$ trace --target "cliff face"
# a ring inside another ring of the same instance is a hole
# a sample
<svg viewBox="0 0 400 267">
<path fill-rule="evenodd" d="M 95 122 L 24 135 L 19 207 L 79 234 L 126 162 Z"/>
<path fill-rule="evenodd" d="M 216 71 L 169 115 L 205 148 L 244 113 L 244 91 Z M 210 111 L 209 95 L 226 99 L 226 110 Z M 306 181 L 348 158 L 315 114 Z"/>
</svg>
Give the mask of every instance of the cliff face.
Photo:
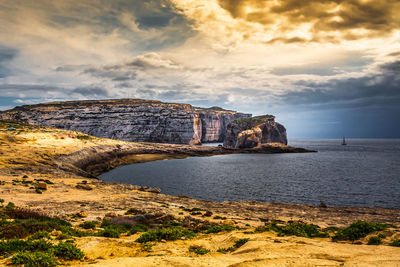
<svg viewBox="0 0 400 267">
<path fill-rule="evenodd" d="M 252 115 L 214 108 L 207 109 L 195 108 L 188 104 L 178 104 L 136 99 L 121 99 L 117 100 L 100 100 L 78 101 L 56 102 L 33 105 L 22 106 L 0 113 L 0 119 L 20 122 L 35 125 L 48 126 L 63 129 L 80 131 L 94 136 L 140 142 L 151 142 L 185 144 L 197 144 L 203 142 L 217 142 L 223 140 L 225 129 L 230 121 L 239 118 L 249 117 Z"/>
<path fill-rule="evenodd" d="M 287 138 L 286 131 L 285 127 L 280 124 L 275 122 L 275 117 L 271 115 L 267 115 L 250 118 L 243 118 L 235 120 L 229 123 L 227 127 L 224 142 L 224 147 L 233 148 L 237 149 L 238 148 L 251 148 L 259 146 L 265 143 L 280 143 L 287 144 Z"/>
</svg>

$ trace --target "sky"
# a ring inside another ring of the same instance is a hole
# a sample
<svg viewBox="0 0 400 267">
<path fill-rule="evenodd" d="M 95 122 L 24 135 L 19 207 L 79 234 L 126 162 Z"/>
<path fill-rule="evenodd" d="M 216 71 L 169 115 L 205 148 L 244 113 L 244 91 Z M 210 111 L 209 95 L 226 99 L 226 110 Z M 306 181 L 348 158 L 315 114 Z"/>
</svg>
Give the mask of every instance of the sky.
<svg viewBox="0 0 400 267">
<path fill-rule="evenodd" d="M 217 106 L 257 115 L 272 114 L 287 128 L 289 138 L 339 138 L 343 136 L 357 138 L 400 138 L 400 15 L 400 0 L 390 0 L 166 0 L 0 0 L 0 111 L 20 105 L 65 100 L 131 98 L 153 99 L 169 102 L 186 103 L 202 107 Z"/>
</svg>

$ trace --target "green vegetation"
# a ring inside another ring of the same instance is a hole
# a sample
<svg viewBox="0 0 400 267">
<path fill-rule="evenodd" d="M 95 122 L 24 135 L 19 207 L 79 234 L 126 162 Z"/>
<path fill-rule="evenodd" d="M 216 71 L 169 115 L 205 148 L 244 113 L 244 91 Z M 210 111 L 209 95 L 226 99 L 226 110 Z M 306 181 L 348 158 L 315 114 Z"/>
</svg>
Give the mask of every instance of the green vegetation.
<svg viewBox="0 0 400 267">
<path fill-rule="evenodd" d="M 58 257 L 60 257 L 66 260 L 81 259 L 84 257 L 84 253 L 72 243 L 68 242 L 62 242 L 55 246 L 54 249 L 54 254 Z"/>
<path fill-rule="evenodd" d="M 69 222 L 57 218 L 53 218 L 41 213 L 27 209 L 15 207 L 15 205 L 10 202 L 7 206 L 1 209 L 0 213 L 4 215 L 0 221 L 0 238 L 4 240 L 0 240 L 0 256 L 7 257 L 11 257 L 11 264 L 30 266 L 54 266 L 59 264 L 58 260 L 63 260 L 82 259 L 84 256 L 83 252 L 72 243 L 68 242 L 59 242 L 57 245 L 56 241 L 48 242 L 51 238 L 49 232 L 54 230 L 61 231 L 64 236 L 78 236 L 86 235 L 86 233 L 73 229 Z M 7 221 L 3 218 L 7 216 Z"/>
<path fill-rule="evenodd" d="M 84 229 L 95 229 L 98 223 L 95 221 L 86 221 L 84 222 L 80 224 L 79 223 L 79 227 L 83 228 Z"/>
<path fill-rule="evenodd" d="M 257 227 L 256 232 L 274 231 L 277 232 L 278 236 L 288 236 L 292 235 L 302 237 L 312 238 L 317 237 L 329 237 L 329 233 L 321 232 L 318 226 L 312 224 L 308 224 L 300 221 L 290 221 L 286 224 L 283 224 L 277 221 L 274 221 L 269 224 L 263 227 Z"/>
<path fill-rule="evenodd" d="M 207 234 L 214 233 L 218 233 L 224 231 L 232 231 L 236 229 L 238 229 L 234 227 L 229 225 L 219 225 L 213 224 L 215 225 L 210 225 L 206 228 L 205 233 Z"/>
<path fill-rule="evenodd" d="M 76 138 L 80 140 L 89 140 L 92 138 L 90 136 L 86 135 L 78 135 Z"/>
<path fill-rule="evenodd" d="M 97 233 L 99 234 L 97 235 L 107 237 L 114 238 L 119 238 L 121 234 L 126 233 L 132 229 L 132 225 L 125 223 L 119 224 L 113 223 L 107 220 L 104 220 L 101 225 L 102 229 L 103 227 L 105 229 Z"/>
<path fill-rule="evenodd" d="M 341 240 L 345 240 L 354 241 L 365 237 L 369 234 L 373 232 L 385 230 L 385 229 L 390 226 L 388 224 L 378 223 L 360 221 L 356 221 L 358 222 L 353 223 L 349 226 L 338 231 L 337 234 L 332 237 L 332 240 L 337 241 Z"/>
<path fill-rule="evenodd" d="M 155 231 L 149 231 L 141 235 L 136 241 L 136 242 L 143 243 L 154 241 L 162 241 L 160 240 L 172 241 L 180 239 L 183 237 L 186 238 L 193 238 L 196 234 L 191 231 L 186 230 L 179 227 L 171 227 L 167 228 L 163 228 Z"/>
<path fill-rule="evenodd" d="M 28 238 L 31 240 L 46 239 L 50 239 L 50 234 L 46 231 L 40 231 L 38 232 L 37 232 L 33 234 Z"/>
<path fill-rule="evenodd" d="M 199 255 L 204 255 L 210 252 L 210 250 L 208 249 L 206 249 L 200 246 L 193 245 L 189 247 L 189 251 L 192 252 L 193 252 Z"/>
<path fill-rule="evenodd" d="M 55 266 L 59 265 L 59 264 L 55 257 L 52 253 L 46 252 L 20 252 L 11 258 L 11 262 L 15 265 L 23 265 L 26 267 L 46 267 Z"/>
<path fill-rule="evenodd" d="M 149 229 L 149 227 L 143 224 L 137 223 L 139 224 L 134 225 L 130 231 L 129 234 L 134 234 L 138 232 L 147 232 Z"/>
<path fill-rule="evenodd" d="M 369 239 L 367 244 L 370 245 L 378 245 L 382 243 L 382 238 L 378 236 L 371 236 Z"/>
<path fill-rule="evenodd" d="M 242 238 L 244 239 L 240 239 L 234 242 L 236 243 L 232 246 L 231 247 L 218 249 L 217 252 L 224 253 L 224 254 L 230 252 L 232 252 L 236 250 L 248 242 L 250 240 L 247 238 Z"/>
<path fill-rule="evenodd" d="M 120 232 L 118 230 L 111 228 L 107 228 L 103 230 L 97 233 L 99 234 L 97 235 L 110 238 L 119 238 L 120 236 Z"/>
<path fill-rule="evenodd" d="M 125 212 L 125 215 L 133 215 L 146 214 L 146 212 L 142 210 L 140 210 L 133 208 L 131 208 Z"/>
<path fill-rule="evenodd" d="M 400 239 L 396 239 L 398 240 L 394 240 L 391 244 L 390 242 L 390 246 L 400 247 Z"/>
</svg>

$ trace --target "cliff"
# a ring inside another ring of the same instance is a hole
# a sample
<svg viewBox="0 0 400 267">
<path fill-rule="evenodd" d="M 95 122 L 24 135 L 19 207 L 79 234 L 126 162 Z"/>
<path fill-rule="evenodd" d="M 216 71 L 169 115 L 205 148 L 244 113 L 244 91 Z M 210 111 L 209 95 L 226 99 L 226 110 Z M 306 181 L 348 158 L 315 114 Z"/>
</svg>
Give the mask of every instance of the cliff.
<svg viewBox="0 0 400 267">
<path fill-rule="evenodd" d="M 119 99 L 117 100 L 97 100 L 54 102 L 35 105 L 25 105 L 0 113 L 0 119 L 35 125 L 46 126 L 83 132 L 94 136 L 128 141 L 185 144 L 198 144 L 202 142 L 223 142 L 225 130 L 230 121 L 240 118 L 252 117 L 250 114 L 245 114 L 213 107 L 208 109 L 197 108 L 187 104 L 165 103 L 157 101 L 134 99 Z"/>
<path fill-rule="evenodd" d="M 224 147 L 239 149 L 258 147 L 266 143 L 278 143 L 287 144 L 287 138 L 286 131 L 285 127 L 280 124 L 275 122 L 275 117 L 271 115 L 266 115 L 264 116 L 259 116 L 251 118 L 243 118 L 237 119 L 229 123 L 227 127 L 224 142 Z"/>
</svg>

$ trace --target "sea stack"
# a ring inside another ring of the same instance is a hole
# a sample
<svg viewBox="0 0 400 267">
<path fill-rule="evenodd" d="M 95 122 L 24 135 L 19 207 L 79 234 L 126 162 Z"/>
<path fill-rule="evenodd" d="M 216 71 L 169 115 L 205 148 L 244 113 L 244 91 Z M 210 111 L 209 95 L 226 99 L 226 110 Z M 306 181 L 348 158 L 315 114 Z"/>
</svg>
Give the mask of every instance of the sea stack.
<svg viewBox="0 0 400 267">
<path fill-rule="evenodd" d="M 275 122 L 275 117 L 272 115 L 265 115 L 249 118 L 240 118 L 233 121 L 229 123 L 226 130 L 224 142 L 224 147 L 238 149 L 252 148 L 257 147 L 265 143 L 281 143 L 287 145 L 287 136 L 285 127 L 279 123 Z"/>
</svg>

